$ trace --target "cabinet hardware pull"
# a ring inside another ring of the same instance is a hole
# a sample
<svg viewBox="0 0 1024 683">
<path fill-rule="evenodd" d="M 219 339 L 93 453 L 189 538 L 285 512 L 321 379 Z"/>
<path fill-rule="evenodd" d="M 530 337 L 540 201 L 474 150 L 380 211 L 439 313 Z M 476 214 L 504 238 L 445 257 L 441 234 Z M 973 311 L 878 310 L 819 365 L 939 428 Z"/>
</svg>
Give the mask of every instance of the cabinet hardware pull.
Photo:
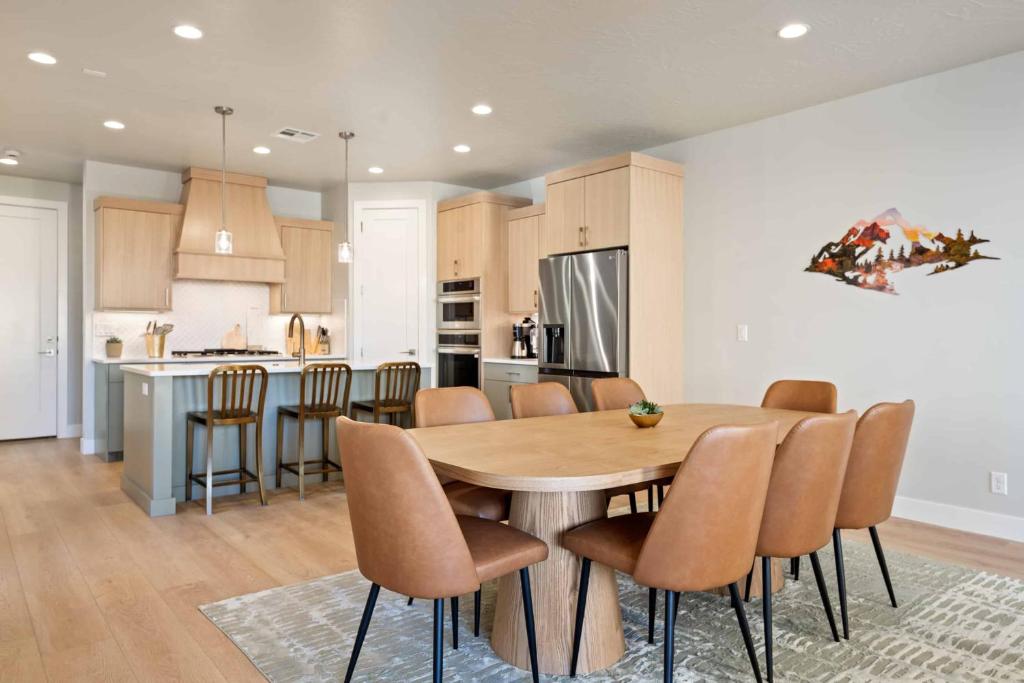
<svg viewBox="0 0 1024 683">
<path fill-rule="evenodd" d="M 584 227 L 580 226 L 578 230 L 578 246 L 583 246 L 584 244 L 584 236 L 583 238 L 584 231 Z"/>
<path fill-rule="evenodd" d="M 522 374 L 519 372 L 506 371 L 508 372 L 506 374 L 510 376 L 518 376 Z"/>
<path fill-rule="evenodd" d="M 589 226 L 584 226 L 584 246 L 588 246 L 589 244 L 589 236 L 590 230 Z"/>
<path fill-rule="evenodd" d="M 534 304 L 533 303 L 534 308 L 538 308 L 538 291 L 534 290 L 533 294 Z"/>
<path fill-rule="evenodd" d="M 459 275 L 458 268 L 459 264 L 459 260 L 455 259 L 453 263 L 454 263 L 454 275 L 457 276 Z"/>
<path fill-rule="evenodd" d="M 165 306 L 169 308 L 169 288 L 165 288 Z"/>
</svg>

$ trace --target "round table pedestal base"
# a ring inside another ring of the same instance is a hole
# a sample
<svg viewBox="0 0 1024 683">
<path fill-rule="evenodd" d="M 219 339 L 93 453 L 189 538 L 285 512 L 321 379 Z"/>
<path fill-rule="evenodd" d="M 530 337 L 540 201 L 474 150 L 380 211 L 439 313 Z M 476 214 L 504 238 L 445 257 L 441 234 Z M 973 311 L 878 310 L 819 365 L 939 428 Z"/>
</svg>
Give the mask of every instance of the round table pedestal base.
<svg viewBox="0 0 1024 683">
<path fill-rule="evenodd" d="M 602 491 L 583 492 L 514 492 L 512 500 L 510 525 L 534 535 L 549 544 L 549 557 L 545 562 L 530 567 L 531 589 L 534 608 L 540 673 L 565 675 L 569 672 L 580 571 L 580 560 L 560 544 L 563 532 L 587 522 L 606 517 L 607 502 Z M 614 573 L 610 568 L 594 563 L 591 570 L 582 640 L 577 671 L 582 674 L 608 667 L 620 659 L 625 650 L 618 591 Z M 491 645 L 498 656 L 517 667 L 528 670 L 530 666 L 519 576 L 511 574 L 499 580 Z"/>
</svg>

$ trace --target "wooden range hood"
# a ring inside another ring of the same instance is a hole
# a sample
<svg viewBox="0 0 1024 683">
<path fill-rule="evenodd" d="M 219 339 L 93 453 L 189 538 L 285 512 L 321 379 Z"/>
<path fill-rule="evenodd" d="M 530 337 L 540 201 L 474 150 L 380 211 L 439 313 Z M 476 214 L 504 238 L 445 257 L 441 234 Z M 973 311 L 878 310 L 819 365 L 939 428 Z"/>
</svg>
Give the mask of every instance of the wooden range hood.
<svg viewBox="0 0 1024 683">
<path fill-rule="evenodd" d="M 262 177 L 231 173 L 226 175 L 226 209 L 228 228 L 233 234 L 233 254 L 216 254 L 214 248 L 215 236 L 221 225 L 221 171 L 191 167 L 182 174 L 183 187 L 181 201 L 185 208 L 180 235 L 175 253 L 175 278 L 180 279 L 194 279 L 270 283 L 284 283 L 285 258 L 275 222 L 266 195 L 267 179 Z"/>
</svg>

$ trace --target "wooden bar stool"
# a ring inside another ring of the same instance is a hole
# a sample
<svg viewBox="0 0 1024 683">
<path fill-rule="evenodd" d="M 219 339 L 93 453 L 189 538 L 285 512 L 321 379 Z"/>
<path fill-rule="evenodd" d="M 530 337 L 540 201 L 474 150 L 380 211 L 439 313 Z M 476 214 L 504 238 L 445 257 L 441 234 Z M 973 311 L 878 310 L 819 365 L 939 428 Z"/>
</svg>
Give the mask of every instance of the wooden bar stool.
<svg viewBox="0 0 1024 683">
<path fill-rule="evenodd" d="M 259 365 L 220 365 L 210 372 L 207 383 L 207 409 L 203 411 L 192 411 L 187 413 L 186 466 L 185 501 L 191 500 L 192 484 L 196 483 L 206 488 L 206 513 L 212 515 L 212 489 L 218 486 L 239 485 L 241 493 L 246 493 L 248 483 L 254 481 L 258 483 L 261 505 L 267 504 L 263 481 L 262 438 L 263 417 L 268 375 L 267 369 Z M 213 431 L 216 427 L 237 425 L 239 434 L 239 466 L 235 469 L 213 471 Z M 206 474 L 193 474 L 193 451 L 195 427 L 196 423 L 206 427 Z M 255 424 L 256 454 L 256 474 L 248 470 L 247 431 L 249 424 Z M 235 473 L 236 479 L 214 481 L 216 476 Z M 252 410 L 257 380 L 259 387 L 256 410 Z M 219 394 L 219 408 L 215 409 L 215 397 L 218 380 L 220 385 Z"/>
<path fill-rule="evenodd" d="M 299 499 L 304 500 L 305 474 L 310 473 L 321 473 L 323 482 L 327 482 L 330 471 L 341 471 L 341 466 L 329 459 L 329 425 L 331 420 L 346 413 L 352 381 L 352 371 L 349 365 L 342 363 L 313 363 L 302 368 L 299 381 L 299 403 L 295 405 L 279 406 L 277 415 L 276 487 L 281 488 L 283 470 L 298 476 Z M 320 460 L 306 460 L 304 456 L 304 433 L 307 419 L 321 421 L 322 445 Z M 298 424 L 298 446 L 296 462 L 284 462 L 284 418 L 296 419 Z M 315 469 L 307 470 L 306 465 L 316 465 Z"/>
<path fill-rule="evenodd" d="M 375 373 L 375 391 L 373 400 L 352 401 L 351 406 L 351 419 L 358 420 L 358 412 L 372 414 L 374 423 L 380 423 L 382 415 L 387 415 L 390 424 L 396 424 L 396 415 L 408 414 L 410 427 L 415 424 L 414 398 L 420 384 L 421 366 L 414 361 L 384 362 L 378 366 Z"/>
</svg>

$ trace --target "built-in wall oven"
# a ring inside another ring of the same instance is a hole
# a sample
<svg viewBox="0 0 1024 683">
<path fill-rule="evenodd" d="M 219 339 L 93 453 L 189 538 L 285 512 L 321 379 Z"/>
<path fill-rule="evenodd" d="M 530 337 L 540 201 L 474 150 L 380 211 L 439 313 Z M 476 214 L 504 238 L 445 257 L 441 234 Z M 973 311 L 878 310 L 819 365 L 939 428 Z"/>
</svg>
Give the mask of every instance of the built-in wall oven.
<svg viewBox="0 0 1024 683">
<path fill-rule="evenodd" d="M 438 331 L 438 351 L 437 374 L 439 387 L 470 386 L 481 389 L 481 334 L 479 330 L 442 331 Z"/>
<path fill-rule="evenodd" d="M 478 330 L 482 329 L 481 312 L 481 295 L 479 278 L 443 281 L 438 283 L 437 308 L 437 330 Z"/>
</svg>

